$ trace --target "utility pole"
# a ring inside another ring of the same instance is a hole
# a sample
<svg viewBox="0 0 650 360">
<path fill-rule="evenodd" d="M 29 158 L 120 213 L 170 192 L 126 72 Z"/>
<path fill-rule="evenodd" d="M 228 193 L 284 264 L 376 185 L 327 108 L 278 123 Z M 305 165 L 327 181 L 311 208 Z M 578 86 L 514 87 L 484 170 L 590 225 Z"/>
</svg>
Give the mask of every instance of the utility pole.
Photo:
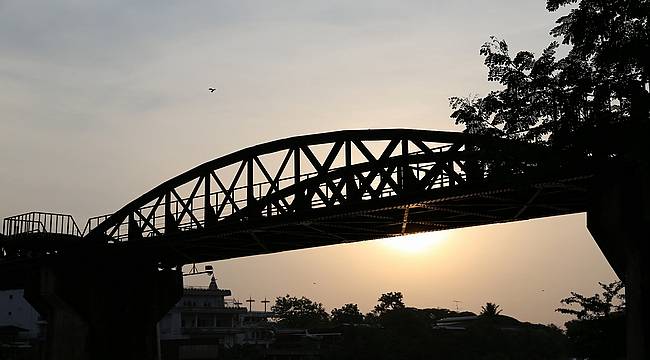
<svg viewBox="0 0 650 360">
<path fill-rule="evenodd" d="M 264 311 L 266 314 L 267 310 L 267 304 L 271 302 L 265 298 L 267 297 L 265 297 L 263 301 L 260 302 L 264 304 Z"/>
<path fill-rule="evenodd" d="M 455 300 L 451 301 L 454 302 L 456 305 L 456 309 L 457 313 L 459 311 L 459 307 L 458 304 L 463 302 L 461 301 Z"/>
<path fill-rule="evenodd" d="M 256 301 L 253 299 L 251 298 L 253 297 L 249 297 L 249 299 L 245 301 L 249 303 L 249 312 L 252 312 L 252 303 Z"/>
</svg>

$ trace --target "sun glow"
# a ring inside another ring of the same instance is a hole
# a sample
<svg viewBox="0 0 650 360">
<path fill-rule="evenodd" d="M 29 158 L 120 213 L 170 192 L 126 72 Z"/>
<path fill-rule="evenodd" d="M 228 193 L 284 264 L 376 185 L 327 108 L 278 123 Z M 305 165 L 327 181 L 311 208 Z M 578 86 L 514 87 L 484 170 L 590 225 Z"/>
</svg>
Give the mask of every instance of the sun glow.
<svg viewBox="0 0 650 360">
<path fill-rule="evenodd" d="M 420 233 L 384 239 L 381 240 L 382 245 L 390 249 L 409 254 L 417 254 L 427 252 L 447 239 L 447 233 L 442 231 L 437 232 Z"/>
</svg>

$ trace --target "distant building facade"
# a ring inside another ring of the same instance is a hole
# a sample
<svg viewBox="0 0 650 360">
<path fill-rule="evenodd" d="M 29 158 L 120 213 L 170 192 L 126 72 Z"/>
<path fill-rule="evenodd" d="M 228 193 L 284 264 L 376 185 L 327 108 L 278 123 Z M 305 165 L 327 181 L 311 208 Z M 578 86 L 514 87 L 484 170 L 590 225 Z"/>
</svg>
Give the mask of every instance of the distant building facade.
<svg viewBox="0 0 650 360">
<path fill-rule="evenodd" d="M 38 357 L 39 350 L 43 344 L 46 324 L 35 309 L 25 300 L 23 289 L 0 290 L 0 359 L 34 359 Z"/>
<path fill-rule="evenodd" d="M 340 333 L 311 332 L 306 329 L 283 329 L 268 321 L 273 313 L 265 311 L 252 311 L 226 298 L 231 296 L 231 291 L 219 288 L 213 276 L 208 287 L 184 287 L 182 299 L 158 322 L 159 340 L 159 352 L 161 360 L 202 360 L 223 358 L 226 352 L 243 350 L 270 360 L 295 359 L 319 359 L 321 345 L 341 337 Z M 0 291 L 0 359 L 19 359 L 29 360 L 41 358 L 46 332 L 47 323 L 24 298 L 22 289 Z"/>
<path fill-rule="evenodd" d="M 41 328 L 44 323 L 41 319 L 39 313 L 24 299 L 24 290 L 20 289 L 6 290 L 0 291 L 0 326 L 14 326 L 26 330 L 21 332 L 23 337 L 28 338 L 37 338 L 40 334 Z"/>
<path fill-rule="evenodd" d="M 221 353 L 237 345 L 251 345 L 268 346 L 272 339 L 272 333 L 269 325 L 266 321 L 270 314 L 265 312 L 250 312 L 245 308 L 231 302 L 226 301 L 225 297 L 230 296 L 232 291 L 218 288 L 216 281 L 213 276 L 208 288 L 196 288 L 188 287 L 184 289 L 183 298 L 159 321 L 160 351 L 162 360 L 183 360 L 214 359 L 219 358 Z"/>
</svg>

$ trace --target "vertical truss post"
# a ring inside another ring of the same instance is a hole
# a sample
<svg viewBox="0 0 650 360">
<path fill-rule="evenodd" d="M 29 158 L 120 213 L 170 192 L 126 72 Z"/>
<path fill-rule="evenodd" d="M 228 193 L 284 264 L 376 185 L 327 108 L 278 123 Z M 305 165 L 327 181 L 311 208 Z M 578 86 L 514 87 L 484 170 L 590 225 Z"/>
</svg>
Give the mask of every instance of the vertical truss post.
<svg viewBox="0 0 650 360">
<path fill-rule="evenodd" d="M 351 142 L 350 140 L 346 140 L 345 143 L 345 150 L 344 148 L 345 154 L 345 165 L 346 167 L 350 167 L 352 165 Z"/>
<path fill-rule="evenodd" d="M 215 212 L 211 204 L 210 195 L 211 197 L 211 189 L 210 184 L 211 180 L 210 177 L 210 173 L 205 175 L 204 188 L 204 226 L 206 227 L 214 225 L 217 221 Z M 218 199 L 217 202 L 218 205 Z"/>
<path fill-rule="evenodd" d="M 178 229 L 177 223 L 174 215 L 171 210 L 171 191 L 168 191 L 165 195 L 165 203 L 164 207 L 165 213 L 165 234 L 170 234 L 176 232 Z"/>
<path fill-rule="evenodd" d="M 346 197 L 348 201 L 355 201 L 360 200 L 359 191 L 358 187 L 356 183 L 354 173 L 350 169 L 352 165 L 352 144 L 351 140 L 345 140 L 345 156 L 346 178 L 345 177 L 346 185 Z"/>
<path fill-rule="evenodd" d="M 295 205 L 293 210 L 297 212 L 304 207 L 305 203 L 305 195 L 304 193 L 305 189 L 299 186 L 301 175 L 300 153 L 300 149 L 297 145 L 294 150 L 294 185 L 296 185 L 296 190 L 294 200 Z"/>
<path fill-rule="evenodd" d="M 411 194 L 425 189 L 421 183 L 418 177 L 413 171 L 410 166 L 409 159 L 408 140 L 403 138 L 401 142 L 402 161 L 398 167 L 398 185 L 401 189 L 404 194 Z"/>
<path fill-rule="evenodd" d="M 254 182 L 254 170 L 253 157 L 247 161 L 247 186 L 246 184 L 247 192 L 247 206 L 250 208 L 255 205 Z"/>
<path fill-rule="evenodd" d="M 300 150 L 297 146 L 294 150 L 294 184 L 298 184 L 300 181 Z"/>
<path fill-rule="evenodd" d="M 130 213 L 128 217 L 128 240 L 130 241 L 142 239 L 142 230 L 139 225 L 137 221 L 136 221 L 133 213 Z"/>
<path fill-rule="evenodd" d="M 404 188 L 404 173 L 405 169 L 404 164 L 409 162 L 408 161 L 408 140 L 402 137 L 401 142 L 401 150 L 403 161 L 402 159 L 402 164 L 397 172 L 397 183 L 403 190 Z"/>
<path fill-rule="evenodd" d="M 247 172 L 246 189 L 247 193 L 246 198 L 247 210 L 248 218 L 257 217 L 260 215 L 260 209 L 257 208 L 257 201 L 255 197 L 254 186 L 254 157 L 251 157 L 247 162 Z"/>
</svg>

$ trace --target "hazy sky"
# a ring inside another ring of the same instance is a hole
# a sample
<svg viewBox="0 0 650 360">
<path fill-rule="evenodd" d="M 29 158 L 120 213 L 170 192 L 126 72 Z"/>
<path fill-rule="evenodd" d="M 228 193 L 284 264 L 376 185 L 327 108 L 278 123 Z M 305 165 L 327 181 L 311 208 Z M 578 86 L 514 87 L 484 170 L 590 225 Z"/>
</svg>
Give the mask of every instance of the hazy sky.
<svg viewBox="0 0 650 360">
<path fill-rule="evenodd" d="M 544 0 L 456 1 L 388 1 L 384 0 L 288 1 L 50 1 L 0 1 L 0 218 L 36 209 L 74 214 L 79 224 L 88 217 L 114 211 L 161 182 L 196 165 L 247 146 L 293 135 L 342 129 L 396 127 L 460 130 L 449 118 L 448 97 L 485 93 L 490 87 L 478 49 L 492 35 L 507 39 L 512 49 L 530 49 L 537 53 L 550 41 L 548 32 L 558 14 L 547 13 Z M 585 228 L 584 214 L 549 219 L 460 230 L 430 235 L 430 246 L 416 253 L 395 249 L 383 240 L 225 261 L 214 264 L 220 286 L 232 289 L 236 298 L 270 298 L 288 293 L 321 301 L 329 309 L 354 301 L 367 312 L 382 292 L 403 291 L 407 305 L 422 307 L 456 307 L 476 311 L 487 301 L 497 302 L 505 313 L 526 321 L 561 324 L 568 319 L 553 311 L 570 290 L 593 293 L 599 282 L 616 278 Z M 195 277 L 191 282 L 206 285 L 208 279 Z M 213 95 L 206 90 L 211 85 L 219 89 Z"/>
</svg>

